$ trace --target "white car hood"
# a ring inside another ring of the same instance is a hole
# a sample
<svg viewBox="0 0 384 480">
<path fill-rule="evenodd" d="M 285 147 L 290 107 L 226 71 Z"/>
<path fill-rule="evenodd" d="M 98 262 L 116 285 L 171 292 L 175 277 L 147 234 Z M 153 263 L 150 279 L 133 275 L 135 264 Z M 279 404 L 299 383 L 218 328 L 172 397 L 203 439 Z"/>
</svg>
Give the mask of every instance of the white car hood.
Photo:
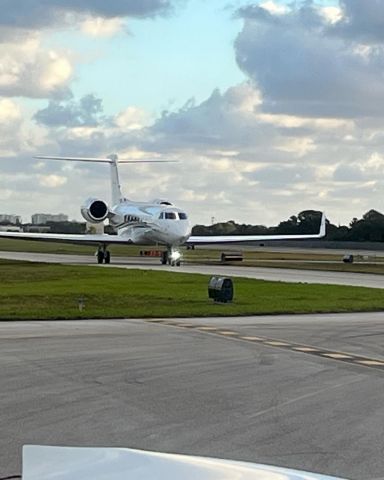
<svg viewBox="0 0 384 480">
<path fill-rule="evenodd" d="M 22 476 L 23 480 L 188 480 L 321 480 L 332 479 L 330 477 L 269 466 L 249 463 L 190 456 L 152 452 L 121 448 L 99 448 L 36 446 L 29 445 L 23 447 L 23 469 Z"/>
</svg>

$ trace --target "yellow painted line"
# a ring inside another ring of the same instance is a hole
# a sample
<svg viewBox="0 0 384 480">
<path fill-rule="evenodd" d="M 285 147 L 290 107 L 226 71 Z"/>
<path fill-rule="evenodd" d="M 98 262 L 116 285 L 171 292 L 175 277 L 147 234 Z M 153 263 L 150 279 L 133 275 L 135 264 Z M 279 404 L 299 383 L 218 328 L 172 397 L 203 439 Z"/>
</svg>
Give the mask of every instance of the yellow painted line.
<svg viewBox="0 0 384 480">
<path fill-rule="evenodd" d="M 353 356 L 339 353 L 325 353 L 327 354 L 322 354 L 322 356 L 331 358 L 336 359 L 349 359 L 353 358 Z"/>
<path fill-rule="evenodd" d="M 362 366 L 373 367 L 384 367 L 384 359 L 383 361 L 368 358 L 359 360 L 354 354 L 350 354 L 339 352 L 323 352 L 322 349 L 313 347 L 296 345 L 283 341 L 248 335 L 242 335 L 238 332 L 230 330 L 220 330 L 216 327 L 207 325 L 200 325 L 189 323 L 182 323 L 164 319 L 144 319 L 145 322 L 154 323 L 182 328 L 195 328 L 199 331 L 211 332 L 216 335 L 229 336 L 227 337 L 235 336 L 241 340 L 255 342 L 259 342 L 263 345 L 279 348 L 280 347 L 290 347 L 289 350 L 294 351 L 317 355 L 331 359 L 340 361 L 347 360 Z"/>
<path fill-rule="evenodd" d="M 290 346 L 291 344 L 279 341 L 265 341 L 264 344 L 272 346 Z"/>
<path fill-rule="evenodd" d="M 384 361 L 370 360 L 356 360 L 355 363 L 356 363 L 369 366 L 384 366 Z"/>
<path fill-rule="evenodd" d="M 241 336 L 240 338 L 244 340 L 251 341 L 262 341 L 266 339 L 254 336 Z"/>
<path fill-rule="evenodd" d="M 310 347 L 295 347 L 291 350 L 293 350 L 301 352 L 315 352 L 319 351 L 318 349 Z"/>
<path fill-rule="evenodd" d="M 251 336 L 241 336 L 239 332 L 229 331 L 221 331 L 214 327 L 204 326 L 197 329 L 207 331 L 212 331 L 218 334 L 228 336 L 238 336 L 239 339 L 249 341 L 260 342 L 264 345 L 275 347 L 292 347 L 291 350 L 306 353 L 320 353 L 322 357 L 325 357 L 336 360 L 352 360 L 356 363 L 367 366 L 384 366 L 384 361 L 370 360 L 354 360 L 353 354 L 348 354 L 336 352 L 326 353 L 321 353 L 321 349 L 304 346 L 293 346 L 289 343 L 277 340 L 269 340 L 263 337 Z"/>
</svg>

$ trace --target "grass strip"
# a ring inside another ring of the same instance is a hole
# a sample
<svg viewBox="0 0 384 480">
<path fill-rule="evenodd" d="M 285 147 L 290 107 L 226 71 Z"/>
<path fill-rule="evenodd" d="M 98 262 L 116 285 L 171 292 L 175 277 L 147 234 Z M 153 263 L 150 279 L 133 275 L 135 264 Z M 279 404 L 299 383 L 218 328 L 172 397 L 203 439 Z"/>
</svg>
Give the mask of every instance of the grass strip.
<svg viewBox="0 0 384 480">
<path fill-rule="evenodd" d="M 238 278 L 234 279 L 235 299 L 232 304 L 215 304 L 208 298 L 207 291 L 209 276 L 204 275 L 138 270 L 33 263 L 2 260 L 0 264 L 0 319 L 40 319 L 164 317 L 219 316 L 271 314 L 370 311 L 384 310 L 384 296 L 382 290 L 359 287 L 305 284 L 299 283 L 295 284 Z M 79 298 L 84 300 L 84 311 L 79 311 Z"/>
<path fill-rule="evenodd" d="M 310 270 L 333 271 L 364 273 L 384 274 L 384 257 L 380 257 L 380 252 L 376 255 L 368 255 L 366 262 L 361 254 L 355 258 L 359 263 L 346 264 L 342 263 L 343 249 L 338 253 L 327 254 L 315 252 L 310 249 L 306 252 L 299 251 L 293 252 L 263 251 L 255 247 L 255 251 L 244 250 L 244 262 L 237 262 L 235 266 L 250 267 L 280 268 Z M 68 254 L 89 255 L 89 263 L 96 262 L 94 255 L 96 250 L 95 246 L 80 245 L 9 239 L 2 238 L 0 242 L 0 251 L 7 251 L 58 254 Z M 198 248 L 191 250 L 182 249 L 183 261 L 190 263 L 219 265 L 222 251 L 227 249 L 222 246 L 216 249 Z M 146 250 L 151 248 L 130 245 L 110 245 L 111 256 L 139 257 L 140 250 Z M 241 251 L 241 245 L 237 249 Z M 326 263 L 316 263 L 322 261 Z"/>
</svg>

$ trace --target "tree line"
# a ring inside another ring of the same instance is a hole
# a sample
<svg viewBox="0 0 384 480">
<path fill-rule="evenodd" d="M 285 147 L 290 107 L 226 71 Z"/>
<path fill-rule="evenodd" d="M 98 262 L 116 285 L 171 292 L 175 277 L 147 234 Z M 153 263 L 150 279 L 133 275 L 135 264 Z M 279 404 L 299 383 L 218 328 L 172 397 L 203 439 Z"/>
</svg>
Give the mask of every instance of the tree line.
<svg viewBox="0 0 384 480">
<path fill-rule="evenodd" d="M 233 221 L 218 223 L 209 226 L 197 225 L 193 228 L 192 235 L 260 235 L 283 234 L 305 234 L 316 233 L 319 229 L 321 215 L 321 211 L 310 210 L 306 210 L 281 222 L 277 226 L 269 227 L 262 225 L 239 224 Z M 361 217 L 361 219 L 353 218 L 349 225 L 334 225 L 327 220 L 327 231 L 326 240 L 339 241 L 359 241 L 384 242 L 384 215 L 376 210 L 370 210 Z"/>
<path fill-rule="evenodd" d="M 291 216 L 288 220 L 281 221 L 277 226 L 267 227 L 263 225 L 239 224 L 234 221 L 223 222 L 208 226 L 200 225 L 195 225 L 192 230 L 192 235 L 260 235 L 283 234 L 309 234 L 318 232 L 321 218 L 321 212 L 313 210 L 305 210 L 296 215 Z M 359 219 L 354 217 L 348 225 L 334 225 L 327 220 L 327 231 L 326 240 L 335 241 L 357 241 L 384 242 L 384 215 L 376 210 L 370 210 Z M 70 222 L 49 222 L 45 225 L 49 226 L 52 233 L 71 233 L 78 234 L 85 233 L 86 229 L 86 223 Z M 111 226 L 105 225 L 105 233 L 116 233 Z M 8 225 L 8 222 L 0 222 L 0 224 Z"/>
</svg>

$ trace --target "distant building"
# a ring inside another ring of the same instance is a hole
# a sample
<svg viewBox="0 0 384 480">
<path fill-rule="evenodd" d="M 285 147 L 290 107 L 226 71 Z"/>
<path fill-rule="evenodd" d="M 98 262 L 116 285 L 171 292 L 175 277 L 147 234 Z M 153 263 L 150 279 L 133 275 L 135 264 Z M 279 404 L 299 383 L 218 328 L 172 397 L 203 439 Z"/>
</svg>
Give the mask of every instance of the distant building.
<svg viewBox="0 0 384 480">
<path fill-rule="evenodd" d="M 22 230 L 21 226 L 18 226 L 14 224 L 4 225 L 2 225 L 0 223 L 0 231 L 9 232 L 18 232 L 22 231 Z"/>
<path fill-rule="evenodd" d="M 68 220 L 68 216 L 63 214 L 49 214 L 37 213 L 31 216 L 33 226 L 34 225 L 43 225 L 49 222 L 67 222 Z"/>
<path fill-rule="evenodd" d="M 0 214 L 0 223 L 7 223 L 13 225 L 17 225 L 21 224 L 22 221 L 21 216 L 6 214 Z"/>
<path fill-rule="evenodd" d="M 25 232 L 32 233 L 48 233 L 51 231 L 51 227 L 49 226 L 30 225 L 26 225 L 23 227 L 23 231 Z"/>
</svg>

